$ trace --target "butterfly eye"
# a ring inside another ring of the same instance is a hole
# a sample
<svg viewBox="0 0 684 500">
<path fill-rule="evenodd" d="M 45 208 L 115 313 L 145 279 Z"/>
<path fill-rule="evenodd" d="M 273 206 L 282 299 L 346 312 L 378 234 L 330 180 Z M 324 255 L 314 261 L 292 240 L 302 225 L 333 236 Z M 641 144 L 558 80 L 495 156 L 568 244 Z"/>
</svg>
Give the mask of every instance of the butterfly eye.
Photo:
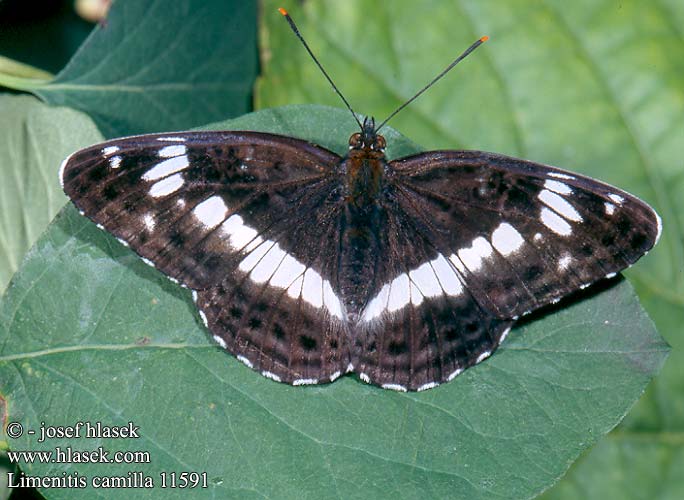
<svg viewBox="0 0 684 500">
<path fill-rule="evenodd" d="M 349 142 L 350 149 L 357 149 L 361 147 L 362 145 L 362 137 L 360 133 L 355 133 L 350 137 Z"/>
<path fill-rule="evenodd" d="M 380 135 L 378 135 L 375 142 L 374 149 L 382 151 L 385 149 L 386 145 L 386 141 L 384 137 Z"/>
</svg>

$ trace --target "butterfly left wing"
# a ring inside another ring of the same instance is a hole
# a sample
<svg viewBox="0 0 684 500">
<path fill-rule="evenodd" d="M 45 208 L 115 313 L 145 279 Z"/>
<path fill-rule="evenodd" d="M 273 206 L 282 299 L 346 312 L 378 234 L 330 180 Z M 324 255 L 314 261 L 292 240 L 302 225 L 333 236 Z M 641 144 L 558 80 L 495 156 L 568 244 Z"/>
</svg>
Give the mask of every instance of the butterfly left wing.
<svg viewBox="0 0 684 500">
<path fill-rule="evenodd" d="M 286 230 L 281 223 L 290 209 L 308 210 L 299 203 L 324 181 L 339 157 L 333 153 L 297 139 L 255 132 L 184 132 L 176 134 L 153 134 L 117 139 L 77 151 L 63 162 L 60 174 L 63 189 L 80 211 L 170 277 L 193 289 L 202 289 L 219 283 L 236 265 L 239 252 L 230 252 L 224 241 L 220 224 L 234 214 L 244 217 L 247 212 L 259 230 L 266 233 Z M 280 160 L 286 152 L 289 161 Z"/>
<path fill-rule="evenodd" d="M 660 218 L 651 207 L 628 193 L 590 178 L 524 160 L 478 151 L 433 151 L 391 161 L 399 204 L 408 216 L 417 219 L 423 235 L 443 253 L 458 272 L 464 284 L 480 305 L 500 318 L 516 318 L 604 278 L 612 276 L 633 264 L 656 244 L 661 228 Z"/>
<path fill-rule="evenodd" d="M 60 172 L 64 190 L 81 212 L 142 256 L 148 263 L 193 290 L 202 317 L 217 341 L 244 363 L 270 377 L 290 383 L 325 382 L 342 374 L 349 362 L 344 308 L 335 290 L 336 260 L 328 257 L 336 251 L 340 199 L 334 169 L 341 159 L 336 154 L 301 140 L 256 132 L 187 132 L 175 134 L 147 135 L 114 140 L 82 150 L 66 159 Z"/>
</svg>

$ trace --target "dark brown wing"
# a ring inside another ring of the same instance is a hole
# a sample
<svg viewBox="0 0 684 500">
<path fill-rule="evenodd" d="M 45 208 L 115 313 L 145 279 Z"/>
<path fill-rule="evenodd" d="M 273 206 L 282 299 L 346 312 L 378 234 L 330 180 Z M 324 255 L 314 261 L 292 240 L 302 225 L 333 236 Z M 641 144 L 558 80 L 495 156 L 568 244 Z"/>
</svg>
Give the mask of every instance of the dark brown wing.
<svg viewBox="0 0 684 500">
<path fill-rule="evenodd" d="M 383 248 L 385 257 L 376 270 L 377 283 L 360 317 L 353 352 L 354 365 L 364 380 L 398 390 L 428 388 L 448 380 L 488 356 L 498 346 L 516 318 L 618 272 L 634 263 L 656 243 L 660 230 L 660 219 L 649 206 L 627 193 L 594 180 L 535 163 L 483 152 L 435 151 L 391 161 L 385 200 L 387 227 L 377 246 Z"/>
<path fill-rule="evenodd" d="M 417 218 L 403 210 L 397 198 L 398 192 L 396 186 L 389 188 L 386 201 L 387 223 L 379 237 L 383 255 L 376 268 L 376 284 L 355 326 L 355 341 L 351 350 L 355 370 L 363 380 L 389 389 L 402 390 L 425 390 L 452 379 L 464 370 L 489 356 L 508 332 L 513 322 L 509 319 L 498 318 L 491 311 L 478 303 L 444 253 L 440 252 L 432 241 L 425 237 L 426 229 Z"/>
<path fill-rule="evenodd" d="M 515 318 L 607 277 L 611 277 L 634 263 L 654 246 L 660 234 L 660 218 L 648 205 L 630 194 L 593 179 L 528 161 L 477 151 L 434 151 L 392 161 L 399 202 L 403 210 L 421 222 L 425 237 L 448 258 L 477 302 L 501 318 Z"/>
<path fill-rule="evenodd" d="M 292 383 L 324 382 L 339 375 L 349 364 L 344 306 L 332 285 L 336 274 L 335 259 L 325 258 L 335 251 L 332 234 L 338 230 L 340 197 L 335 169 L 341 158 L 327 150 L 296 139 L 254 132 L 188 132 L 173 134 L 149 135 L 118 139 L 77 152 L 65 161 L 61 174 L 64 190 L 80 211 L 141 255 L 147 262 L 194 291 L 200 313 L 218 342 L 248 365 L 270 377 Z"/>
</svg>

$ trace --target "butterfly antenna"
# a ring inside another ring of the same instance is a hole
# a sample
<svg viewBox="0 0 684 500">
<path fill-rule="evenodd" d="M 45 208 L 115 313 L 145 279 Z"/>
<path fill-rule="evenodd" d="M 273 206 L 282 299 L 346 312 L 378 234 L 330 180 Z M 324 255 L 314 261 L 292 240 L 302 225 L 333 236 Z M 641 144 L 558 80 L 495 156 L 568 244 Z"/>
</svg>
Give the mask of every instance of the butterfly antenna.
<svg viewBox="0 0 684 500">
<path fill-rule="evenodd" d="M 420 90 L 412 97 L 401 105 L 393 112 L 377 127 L 376 132 L 380 130 L 388 121 L 421 95 L 443 77 L 455 66 L 477 48 L 490 38 L 487 36 L 483 36 L 475 42 L 469 47 L 451 63 L 439 74 L 436 77 Z"/>
<path fill-rule="evenodd" d="M 284 8 L 279 8 L 278 11 L 285 17 L 294 33 L 298 38 L 325 77 L 331 85 L 333 89 L 342 100 L 354 117 L 361 130 L 363 130 L 363 126 L 348 102 L 333 82 L 330 77 L 311 50 L 307 43 L 304 39 L 290 15 Z"/>
</svg>

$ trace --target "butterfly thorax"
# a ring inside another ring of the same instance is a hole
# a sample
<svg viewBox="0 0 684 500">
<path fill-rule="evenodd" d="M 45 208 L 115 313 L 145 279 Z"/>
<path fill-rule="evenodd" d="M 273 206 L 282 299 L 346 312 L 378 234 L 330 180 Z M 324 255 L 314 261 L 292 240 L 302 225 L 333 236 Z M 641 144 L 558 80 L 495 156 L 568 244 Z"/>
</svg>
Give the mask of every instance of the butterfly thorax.
<svg viewBox="0 0 684 500">
<path fill-rule="evenodd" d="M 346 200 L 360 209 L 368 208 L 377 203 L 378 195 L 383 187 L 383 175 L 387 165 L 384 152 L 386 142 L 383 136 L 377 134 L 373 119 L 366 118 L 363 123 L 362 131 L 351 136 L 349 142 L 350 150 L 342 165 L 346 178 Z"/>
</svg>

